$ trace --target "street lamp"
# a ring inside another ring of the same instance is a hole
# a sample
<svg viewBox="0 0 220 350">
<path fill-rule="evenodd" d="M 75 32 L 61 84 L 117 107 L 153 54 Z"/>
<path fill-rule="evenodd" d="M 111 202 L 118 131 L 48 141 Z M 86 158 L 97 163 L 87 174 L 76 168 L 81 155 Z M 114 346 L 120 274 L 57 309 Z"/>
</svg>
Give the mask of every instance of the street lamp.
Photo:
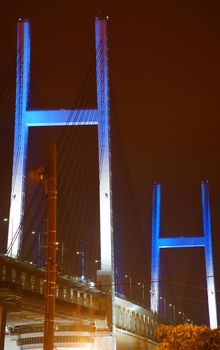
<svg viewBox="0 0 220 350">
<path fill-rule="evenodd" d="M 102 262 L 99 258 L 99 260 L 95 259 L 97 260 L 94 260 L 95 265 L 96 264 L 100 263 L 102 265 L 100 266 L 108 267 L 106 268 L 111 269 L 111 266 L 106 264 L 102 264 Z"/>
<path fill-rule="evenodd" d="M 175 326 L 176 323 L 176 308 L 174 304 L 169 304 L 169 307 L 172 307 L 173 311 L 173 322 Z"/>
<path fill-rule="evenodd" d="M 41 236 L 40 232 L 37 232 L 33 230 L 32 232 L 31 230 L 32 235 L 34 235 L 38 234 L 37 250 L 38 252 L 37 261 L 38 259 L 37 263 L 39 267 L 40 264 L 40 260 L 41 246 L 42 248 L 41 241 Z"/>
<path fill-rule="evenodd" d="M 193 325 L 193 320 L 189 318 L 187 319 L 187 323 L 189 323 Z"/>
<path fill-rule="evenodd" d="M 4 251 L 6 247 L 6 253 L 7 251 L 6 255 L 8 255 L 8 252 L 6 246 L 5 248 L 5 243 L 7 247 L 7 240 L 5 238 L 8 225 L 8 218 L 6 217 L 2 217 L 4 218 L 0 218 L 0 232 L 1 236 L 0 245 L 0 250 L 3 251 Z M 11 244 L 10 245 L 11 247 Z"/>
<path fill-rule="evenodd" d="M 179 317 L 180 315 L 182 319 L 182 323 L 185 323 L 185 316 L 184 312 L 179 311 L 178 313 Z"/>
<path fill-rule="evenodd" d="M 166 318 L 166 299 L 164 297 L 160 296 L 159 299 L 160 300 L 164 301 L 163 302 L 163 316 L 165 320 Z"/>
<path fill-rule="evenodd" d="M 59 249 L 59 253 L 60 251 L 60 246 L 61 248 L 61 262 L 59 267 L 62 272 L 64 271 L 64 255 L 65 247 L 63 242 L 61 240 L 59 243 L 58 241 Z M 59 255 L 60 257 L 60 254 Z"/>
<path fill-rule="evenodd" d="M 143 282 L 138 282 L 139 287 L 141 284 L 142 288 L 142 301 L 144 305 L 145 297 L 145 286 Z"/>
<path fill-rule="evenodd" d="M 81 279 L 84 280 L 85 276 L 84 272 L 85 274 L 84 268 L 85 270 L 85 252 L 83 251 L 77 251 L 76 254 L 81 256 L 81 268 L 82 266 L 81 271 Z"/>
<path fill-rule="evenodd" d="M 126 274 L 125 273 L 125 277 L 124 275 L 125 279 L 129 279 L 129 298 L 131 301 L 132 292 L 132 288 L 131 290 L 132 286 L 132 281 L 131 276 L 130 276 Z"/>
</svg>

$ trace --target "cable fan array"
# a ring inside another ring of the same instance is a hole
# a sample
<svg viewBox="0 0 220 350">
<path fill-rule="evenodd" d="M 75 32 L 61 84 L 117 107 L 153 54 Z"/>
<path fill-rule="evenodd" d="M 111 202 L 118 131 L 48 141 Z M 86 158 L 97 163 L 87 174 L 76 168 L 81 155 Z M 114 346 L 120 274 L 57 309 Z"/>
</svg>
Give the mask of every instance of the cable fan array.
<svg viewBox="0 0 220 350">
<path fill-rule="evenodd" d="M 79 273 L 80 259 L 73 253 L 81 249 L 87 250 L 87 260 L 96 260 L 98 252 L 97 235 L 99 230 L 98 181 L 98 168 L 97 163 L 102 164 L 103 156 L 103 150 L 104 126 L 99 139 L 101 152 L 98 157 L 97 127 L 89 125 L 95 120 L 92 111 L 85 110 L 82 117 L 80 114 L 80 107 L 89 105 L 96 95 L 95 90 L 95 72 L 96 62 L 100 66 L 101 58 L 101 51 L 100 46 L 93 58 L 76 100 L 75 106 L 75 110 L 70 113 L 65 127 L 59 127 L 60 131 L 56 141 L 58 152 L 58 233 L 57 237 L 61 247 L 58 253 L 59 264 L 68 273 Z M 22 243 L 20 246 L 19 256 L 26 260 L 30 260 L 36 262 L 40 265 L 44 263 L 44 257 L 45 253 L 41 246 L 45 246 L 45 237 L 42 233 L 45 231 L 46 205 L 46 201 L 43 189 L 39 189 L 39 185 L 30 185 L 27 180 L 27 189 L 28 193 L 25 202 L 25 209 L 23 218 L 18 230 L 14 237 L 14 241 L 23 227 Z M 79 126 L 73 129 L 73 125 L 79 123 L 79 121 L 87 127 Z M 88 266 L 92 264 L 87 264 L 87 276 L 90 272 Z M 11 242 L 8 249 L 9 252 L 14 242 Z M 99 75 L 96 80 L 101 84 Z M 101 120 L 101 126 L 105 122 Z M 83 199 L 86 195 L 86 204 L 84 199 Z M 15 158 L 19 157 L 18 153 Z"/>
</svg>

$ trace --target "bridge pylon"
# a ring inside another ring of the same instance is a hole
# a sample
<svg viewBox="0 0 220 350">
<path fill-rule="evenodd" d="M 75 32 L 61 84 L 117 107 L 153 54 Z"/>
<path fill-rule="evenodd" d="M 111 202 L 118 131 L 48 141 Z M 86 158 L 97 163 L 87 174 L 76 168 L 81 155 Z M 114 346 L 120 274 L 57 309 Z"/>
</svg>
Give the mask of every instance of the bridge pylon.
<svg viewBox="0 0 220 350">
<path fill-rule="evenodd" d="M 159 183 L 154 183 L 153 188 L 152 217 L 152 240 L 151 263 L 151 311 L 158 313 L 159 309 L 159 290 L 160 268 L 160 253 L 161 249 L 170 248 L 189 248 L 204 247 L 206 272 L 206 278 L 208 301 L 209 318 L 210 328 L 218 328 L 217 317 L 216 296 L 214 276 L 214 272 L 212 248 L 211 219 L 210 206 L 209 185 L 207 181 L 203 181 L 201 185 L 202 199 L 203 236 L 181 237 L 160 237 L 160 222 L 161 200 L 161 187 Z"/>
<path fill-rule="evenodd" d="M 111 165 L 110 158 L 110 130 L 108 68 L 107 29 L 107 24 L 108 18 L 96 18 L 95 23 L 96 67 L 97 109 L 78 109 L 66 110 L 68 109 L 50 110 L 30 109 L 28 104 L 29 100 L 30 64 L 30 44 L 31 40 L 30 31 L 30 24 L 28 20 L 19 20 L 17 26 L 17 54 L 16 77 L 16 99 L 14 145 L 11 198 L 9 221 L 8 242 L 8 254 L 12 257 L 17 257 L 22 241 L 22 223 L 24 215 L 25 183 L 26 165 L 28 146 L 28 135 L 29 127 L 41 126 L 90 125 L 96 125 L 98 129 L 99 177 L 100 224 L 100 231 L 101 269 L 99 272 L 99 278 L 110 286 L 111 301 L 112 307 L 112 320 L 111 325 L 114 334 L 115 325 L 114 296 L 114 252 L 112 214 Z M 89 114 L 89 121 L 87 117 Z"/>
</svg>

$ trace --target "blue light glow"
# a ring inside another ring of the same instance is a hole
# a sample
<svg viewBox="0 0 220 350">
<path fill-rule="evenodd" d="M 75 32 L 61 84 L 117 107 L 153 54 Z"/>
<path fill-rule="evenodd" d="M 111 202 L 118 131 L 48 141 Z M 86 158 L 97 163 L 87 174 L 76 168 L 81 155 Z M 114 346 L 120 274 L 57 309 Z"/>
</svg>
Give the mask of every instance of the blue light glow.
<svg viewBox="0 0 220 350">
<path fill-rule="evenodd" d="M 30 66 L 30 25 L 28 21 L 19 20 L 17 26 L 17 57 L 16 80 L 16 104 L 14 145 L 13 164 L 12 185 L 8 240 L 8 252 L 13 257 L 17 257 L 22 240 L 22 221 L 24 212 L 25 181 L 27 150 L 28 128 L 36 126 L 89 125 L 97 125 L 98 129 L 99 173 L 100 222 L 101 267 L 100 276 L 108 276 L 108 285 L 112 286 L 112 299 L 113 311 L 112 315 L 113 333 L 115 320 L 114 309 L 114 260 L 112 214 L 111 212 L 112 198 L 110 171 L 110 145 L 109 125 L 108 68 L 107 45 L 107 22 L 96 17 L 95 26 L 96 54 L 96 72 L 97 94 L 97 109 L 67 110 L 32 110 L 28 109 Z M 115 337 L 113 337 L 114 347 L 115 349 Z M 71 114 L 71 122 L 68 121 Z"/>
<path fill-rule="evenodd" d="M 210 328 L 217 328 L 218 325 L 217 320 L 216 291 L 215 293 L 214 269 L 213 261 L 212 244 L 211 220 L 210 205 L 209 187 L 208 182 L 204 181 L 201 186 L 202 192 L 202 208 L 203 226 L 204 242 L 205 254 L 206 274 L 207 290 L 208 300 L 209 312 Z"/>
<path fill-rule="evenodd" d="M 151 264 L 151 281 L 152 279 L 151 286 L 151 308 L 152 312 L 158 312 L 159 302 L 159 285 L 158 280 L 159 282 L 160 260 L 159 240 L 160 232 L 160 209 L 161 205 L 160 200 L 160 191 L 161 191 L 159 183 L 155 183 L 153 187 L 153 191 L 152 214 L 152 241 Z"/>
<path fill-rule="evenodd" d="M 152 217 L 152 238 L 151 273 L 151 311 L 158 313 L 159 307 L 159 289 L 160 267 L 160 249 L 167 248 L 199 247 L 204 247 L 206 268 L 207 293 L 208 297 L 209 319 L 211 329 L 212 328 L 217 328 L 217 317 L 216 298 L 214 278 L 214 273 L 212 249 L 211 219 L 210 208 L 209 188 L 207 182 L 202 182 L 201 188 L 202 190 L 202 206 L 203 228 L 203 236 L 183 237 L 160 237 L 160 213 L 161 191 L 159 183 L 155 183 L 153 187 Z"/>
<path fill-rule="evenodd" d="M 18 254 L 22 239 L 22 222 L 24 207 L 25 179 L 27 150 L 28 127 L 41 126 L 84 125 L 98 125 L 99 160 L 100 192 L 100 219 L 101 253 L 101 270 L 108 272 L 111 276 L 112 270 L 112 246 L 111 203 L 110 164 L 109 139 L 108 78 L 107 45 L 107 28 L 106 21 L 97 18 L 95 22 L 96 52 L 97 61 L 96 64 L 97 88 L 97 109 L 67 110 L 63 109 L 57 110 L 34 110 L 28 109 L 29 84 L 30 68 L 30 25 L 28 21 L 19 20 L 17 27 L 17 42 L 16 97 L 15 131 L 14 144 L 13 171 L 10 214 L 8 240 L 8 250 L 10 255 L 14 257 Z M 71 114 L 71 122 L 68 121 Z"/>
</svg>

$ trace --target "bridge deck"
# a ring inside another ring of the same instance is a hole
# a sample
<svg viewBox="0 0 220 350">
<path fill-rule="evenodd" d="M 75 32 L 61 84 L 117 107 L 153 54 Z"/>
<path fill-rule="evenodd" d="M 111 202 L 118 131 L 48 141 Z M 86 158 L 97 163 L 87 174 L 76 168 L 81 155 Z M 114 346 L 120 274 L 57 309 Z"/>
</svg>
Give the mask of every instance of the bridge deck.
<svg viewBox="0 0 220 350">
<path fill-rule="evenodd" d="M 19 326 L 34 324 L 44 324 L 44 291 L 45 271 L 27 262 L 23 262 L 9 257 L 0 255 L 0 300 L 8 308 L 7 317 L 7 324 L 12 330 Z M 64 276 L 58 273 L 57 277 L 56 310 L 56 324 L 71 324 L 73 328 L 77 325 L 80 326 L 90 326 L 95 325 L 95 330 L 98 331 L 98 324 L 106 325 L 106 330 L 110 337 L 110 332 L 107 326 L 107 320 L 106 316 L 108 307 L 107 302 L 108 295 L 103 291 L 90 285 L 89 283 L 83 282 L 78 278 L 73 276 Z M 154 331 L 159 319 L 148 310 L 123 298 L 116 297 L 116 327 L 125 332 L 129 332 L 145 338 L 154 339 Z"/>
</svg>

